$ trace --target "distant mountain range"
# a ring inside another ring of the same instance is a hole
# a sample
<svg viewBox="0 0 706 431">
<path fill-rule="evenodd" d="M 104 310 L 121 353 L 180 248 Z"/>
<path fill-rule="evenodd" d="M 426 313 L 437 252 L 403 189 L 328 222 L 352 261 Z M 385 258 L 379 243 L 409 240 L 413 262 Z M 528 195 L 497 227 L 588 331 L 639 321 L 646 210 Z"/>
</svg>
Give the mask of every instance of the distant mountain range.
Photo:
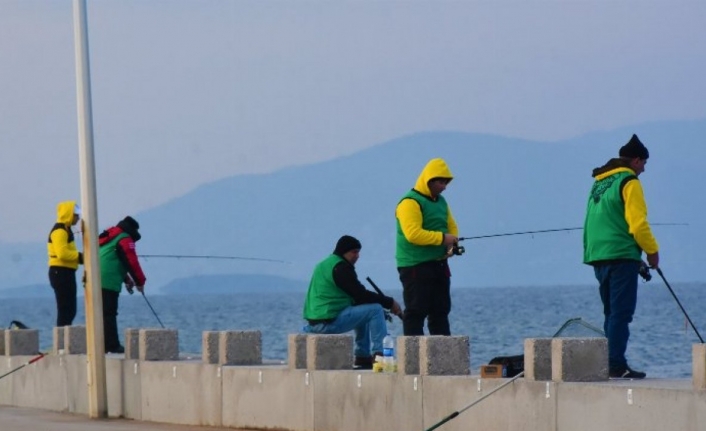
<svg viewBox="0 0 706 431">
<path fill-rule="evenodd" d="M 452 132 L 428 132 L 405 136 L 332 161 L 287 168 L 268 174 L 234 176 L 203 185 L 177 199 L 134 216 L 140 221 L 143 238 L 137 245 L 140 254 L 215 255 L 283 260 L 289 263 L 242 260 L 142 258 L 151 288 L 189 291 L 208 284 L 224 290 L 236 284 L 228 277 L 246 274 L 275 277 L 262 285 L 306 286 L 313 266 L 332 251 L 337 239 L 345 233 L 358 237 L 364 246 L 357 267 L 361 280 L 370 275 L 383 290 L 400 289 L 394 260 L 395 206 L 402 195 L 411 188 L 425 163 L 434 156 L 446 159 L 455 177 L 445 193 L 463 237 L 582 226 L 587 195 L 592 182 L 591 171 L 613 157 L 634 132 L 638 134 L 652 154 L 642 178 L 651 222 L 688 222 L 689 226 L 658 226 L 653 229 L 661 247 L 662 269 L 670 281 L 704 281 L 706 276 L 701 269 L 704 257 L 706 195 L 697 191 L 706 181 L 706 120 L 653 123 L 589 134 L 561 142 L 538 142 L 483 134 Z M 594 284 L 592 271 L 582 263 L 582 232 L 574 231 L 465 240 L 466 255 L 451 259 L 452 283 L 456 287 L 565 285 Z M 0 289 L 46 282 L 45 244 L 0 244 Z M 101 219 L 103 227 L 118 222 Z"/>
</svg>

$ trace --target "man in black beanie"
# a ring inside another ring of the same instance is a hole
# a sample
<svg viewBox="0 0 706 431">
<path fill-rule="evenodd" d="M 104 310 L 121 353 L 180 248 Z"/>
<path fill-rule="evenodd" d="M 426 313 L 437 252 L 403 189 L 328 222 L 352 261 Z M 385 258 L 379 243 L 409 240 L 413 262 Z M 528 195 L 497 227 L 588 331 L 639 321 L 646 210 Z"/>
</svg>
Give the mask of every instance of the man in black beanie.
<svg viewBox="0 0 706 431">
<path fill-rule="evenodd" d="M 611 159 L 603 166 L 593 170 L 594 182 L 589 195 L 584 228 L 584 263 L 593 266 L 595 275 L 599 283 L 599 290 L 604 312 L 604 331 L 608 340 L 609 374 L 611 378 L 621 378 L 640 379 L 646 377 L 645 373 L 631 369 L 628 365 L 625 354 L 630 333 L 629 326 L 636 308 L 638 276 L 643 265 L 642 256 L 643 250 L 650 267 L 657 268 L 659 264 L 659 249 L 647 219 L 647 210 L 639 175 L 644 172 L 649 153 L 636 134 L 620 149 L 618 158 Z"/>
<path fill-rule="evenodd" d="M 338 240 L 333 253 L 316 265 L 310 283 L 304 305 L 303 315 L 309 324 L 304 327 L 304 332 L 319 334 L 340 334 L 355 330 L 355 363 L 355 368 L 372 369 L 374 355 L 382 355 L 384 338 L 387 333 L 384 309 L 389 309 L 394 315 L 402 315 L 401 307 L 394 299 L 368 290 L 359 282 L 354 266 L 359 257 L 361 243 L 353 236 L 345 235 Z"/>
<path fill-rule="evenodd" d="M 143 292 L 146 278 L 137 257 L 135 243 L 141 239 L 138 222 L 132 216 L 127 216 L 116 225 L 102 232 L 99 236 L 99 251 L 102 289 L 105 353 L 124 353 L 124 348 L 120 343 L 117 324 L 118 304 L 118 299 L 124 283 L 130 294 L 135 286 L 139 292 Z"/>
</svg>

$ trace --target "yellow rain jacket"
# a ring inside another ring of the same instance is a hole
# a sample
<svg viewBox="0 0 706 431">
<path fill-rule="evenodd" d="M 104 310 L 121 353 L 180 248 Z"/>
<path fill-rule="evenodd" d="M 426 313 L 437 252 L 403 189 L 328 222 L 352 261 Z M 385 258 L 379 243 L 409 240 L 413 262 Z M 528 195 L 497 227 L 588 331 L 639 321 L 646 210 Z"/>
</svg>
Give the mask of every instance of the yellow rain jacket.
<svg viewBox="0 0 706 431">
<path fill-rule="evenodd" d="M 49 234 L 47 246 L 49 266 L 68 267 L 66 268 L 77 269 L 82 262 L 82 257 L 78 250 L 74 241 L 74 236 L 71 229 L 75 212 L 76 202 L 73 201 L 60 202 L 57 206 L 57 221 Z"/>
</svg>

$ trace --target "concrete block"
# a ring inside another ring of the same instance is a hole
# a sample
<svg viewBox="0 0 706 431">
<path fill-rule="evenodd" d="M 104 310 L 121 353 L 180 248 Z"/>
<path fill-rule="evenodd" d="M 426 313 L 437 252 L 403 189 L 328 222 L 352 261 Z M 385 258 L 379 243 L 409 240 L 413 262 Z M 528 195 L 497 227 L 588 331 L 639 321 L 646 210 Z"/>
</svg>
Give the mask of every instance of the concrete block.
<svg viewBox="0 0 706 431">
<path fill-rule="evenodd" d="M 64 335 L 64 352 L 67 354 L 86 354 L 86 326 L 66 326 L 63 331 Z"/>
<path fill-rule="evenodd" d="M 125 359 L 134 359 L 136 360 L 140 358 L 139 351 L 139 334 L 140 328 L 128 328 L 124 330 L 125 340 Z"/>
<path fill-rule="evenodd" d="M 420 375 L 470 375 L 470 345 L 468 336 L 427 336 L 419 338 Z"/>
<path fill-rule="evenodd" d="M 290 369 L 306 369 L 307 363 L 307 351 L 306 347 L 307 334 L 289 334 L 288 339 L 288 364 Z"/>
<path fill-rule="evenodd" d="M 145 361 L 177 360 L 179 352 L 178 343 L 178 331 L 175 329 L 139 329 L 139 359 Z"/>
<path fill-rule="evenodd" d="M 551 346 L 552 338 L 530 338 L 524 340 L 524 349 L 525 379 L 532 381 L 547 381 L 552 380 L 552 351 Z"/>
<path fill-rule="evenodd" d="M 402 375 L 398 373 L 380 373 L 349 371 L 313 371 L 313 410 L 313 427 L 296 429 L 284 425 L 283 429 L 325 431 L 333 430 L 340 431 L 404 431 L 426 429 L 428 426 L 423 417 L 423 377 Z M 449 400 L 444 415 L 449 415 L 449 406 L 453 406 L 451 410 L 458 405 Z M 466 427 L 464 431 L 482 429 L 475 427 Z M 446 425 L 438 431 L 450 431 Z M 305 391 L 302 387 L 298 392 L 305 396 Z M 486 428 L 482 431 L 495 430 L 497 428 Z M 461 397 L 452 401 L 458 403 Z M 476 416 L 474 412 L 468 416 Z"/>
<path fill-rule="evenodd" d="M 222 426 L 239 429 L 314 431 L 313 418 L 316 410 L 338 410 L 331 404 L 325 404 L 320 408 L 314 408 L 315 375 L 305 370 L 297 370 L 281 367 L 265 366 L 261 367 L 222 367 Z M 342 430 L 342 422 L 333 427 L 317 429 Z M 338 374 L 326 372 L 321 374 Z"/>
<path fill-rule="evenodd" d="M 219 331 L 202 331 L 202 362 L 209 364 L 217 364 L 219 360 Z"/>
<path fill-rule="evenodd" d="M 39 351 L 39 333 L 37 329 L 12 329 L 10 330 L 5 330 L 5 355 L 9 356 L 30 355 L 36 355 Z"/>
<path fill-rule="evenodd" d="M 0 330 L 0 356 L 5 355 L 5 331 L 7 330 L 1 329 Z"/>
<path fill-rule="evenodd" d="M 692 348 L 692 381 L 694 390 L 706 390 L 706 344 L 694 344 Z"/>
<path fill-rule="evenodd" d="M 551 343 L 552 357 L 552 380 L 558 382 L 580 382 L 603 381 L 608 379 L 608 347 L 606 338 L 554 338 Z"/>
<path fill-rule="evenodd" d="M 353 365 L 353 336 L 344 334 L 309 334 L 306 338 L 307 370 L 331 370 L 352 369 Z"/>
<path fill-rule="evenodd" d="M 142 382 L 142 364 L 139 360 L 125 359 L 114 359 L 122 363 L 122 385 L 123 389 L 121 394 L 122 402 L 122 416 L 128 419 L 142 420 L 142 394 L 141 390 Z"/>
<path fill-rule="evenodd" d="M 52 331 L 53 341 L 53 346 L 52 350 L 54 354 L 58 354 L 63 353 L 64 347 L 64 327 L 54 327 Z"/>
<path fill-rule="evenodd" d="M 222 331 L 219 335 L 219 364 L 224 365 L 257 365 L 262 364 L 262 345 L 261 332 L 259 331 Z"/>
<path fill-rule="evenodd" d="M 141 371 L 141 385 L 140 392 L 142 401 L 141 412 L 142 420 L 150 422 L 164 422 L 185 425 L 220 426 L 222 422 L 222 396 L 221 367 L 213 364 L 207 364 L 197 361 L 162 362 L 150 361 L 140 363 Z M 151 428 L 154 424 L 143 426 L 138 428 Z M 182 429 L 192 429 L 187 427 Z"/>
<path fill-rule="evenodd" d="M 397 339 L 398 373 L 405 375 L 416 375 L 420 373 L 419 341 L 419 337 L 413 336 L 399 336 Z"/>
<path fill-rule="evenodd" d="M 11 380 L 10 391 L 11 400 L 10 404 L 19 407 L 60 411 L 67 411 L 67 393 L 65 389 L 67 385 L 67 376 L 65 371 L 66 357 L 48 355 L 5 378 L 0 379 L 0 383 Z M 13 356 L 6 358 L 9 366 L 12 361 L 10 369 L 14 369 L 26 363 L 37 356 Z M 8 425 L 3 418 L 0 422 L 0 429 L 5 430 L 13 428 L 11 418 Z M 28 426 L 31 430 L 44 428 Z M 85 361 L 84 362 L 84 375 L 86 374 Z"/>
</svg>

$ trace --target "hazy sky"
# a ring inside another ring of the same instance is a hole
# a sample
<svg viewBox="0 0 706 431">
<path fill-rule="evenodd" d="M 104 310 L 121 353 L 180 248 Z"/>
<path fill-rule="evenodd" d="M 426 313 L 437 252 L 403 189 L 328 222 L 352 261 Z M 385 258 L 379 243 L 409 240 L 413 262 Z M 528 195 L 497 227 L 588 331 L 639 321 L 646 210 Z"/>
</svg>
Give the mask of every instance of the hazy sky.
<svg viewBox="0 0 706 431">
<path fill-rule="evenodd" d="M 588 132 L 650 121 L 706 118 L 706 2 L 517 1 L 458 2 L 430 1 L 281 1 L 88 0 L 95 147 L 100 227 L 113 224 L 124 215 L 156 206 L 201 184 L 235 174 L 266 172 L 293 164 L 310 163 L 353 152 L 405 134 L 438 129 L 489 133 L 543 140 L 558 140 Z M 55 217 L 56 201 L 79 198 L 78 156 L 72 2 L 68 0 L 0 0 L 0 178 L 2 203 L 0 241 L 43 241 Z"/>
</svg>

